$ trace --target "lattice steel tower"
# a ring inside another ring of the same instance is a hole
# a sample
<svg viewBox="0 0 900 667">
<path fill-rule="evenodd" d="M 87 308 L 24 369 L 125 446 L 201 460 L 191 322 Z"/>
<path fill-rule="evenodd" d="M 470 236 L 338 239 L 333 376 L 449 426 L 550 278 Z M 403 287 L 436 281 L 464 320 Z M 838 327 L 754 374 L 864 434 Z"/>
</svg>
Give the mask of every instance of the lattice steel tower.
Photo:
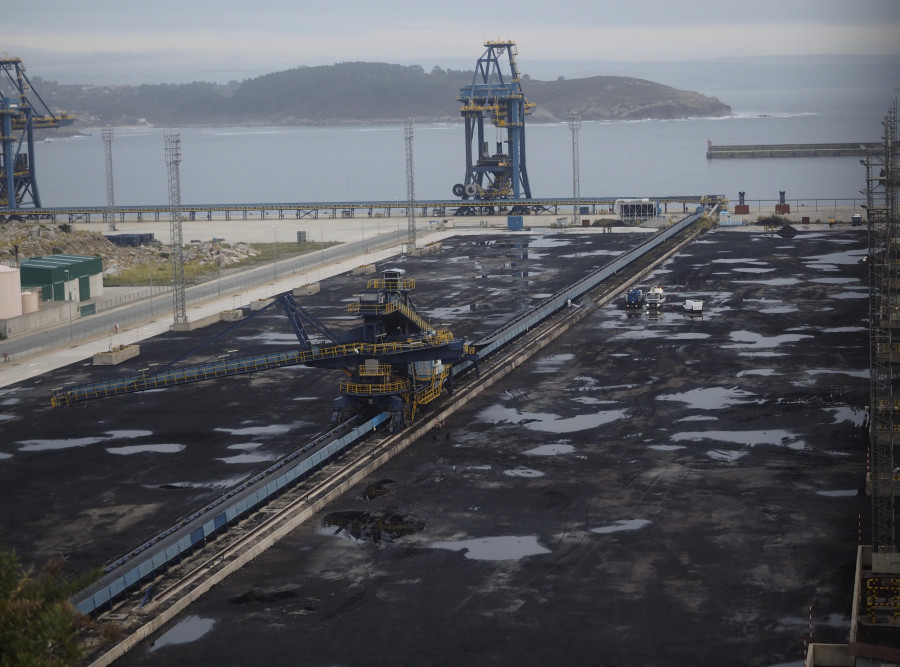
<svg viewBox="0 0 900 667">
<path fill-rule="evenodd" d="M 897 276 L 900 265 L 900 227 L 897 216 L 897 192 L 900 175 L 896 165 L 897 105 L 896 100 L 884 121 L 883 150 L 870 152 L 862 162 L 866 170 L 866 209 L 869 234 L 869 265 L 870 299 L 869 306 L 871 361 L 870 447 L 873 552 L 873 570 L 877 570 L 878 554 L 896 554 L 896 538 L 894 492 L 900 488 L 894 481 L 894 442 L 900 438 L 900 410 L 893 390 L 900 373 L 895 374 L 892 362 L 900 362 L 900 348 L 894 341 L 893 331 L 900 328 L 900 281 Z"/>
<path fill-rule="evenodd" d="M 489 41 L 484 44 L 486 51 L 477 61 L 472 84 L 461 89 L 458 99 L 462 104 L 460 112 L 465 121 L 466 167 L 464 181 L 453 186 L 454 195 L 466 199 L 484 200 L 489 203 L 482 207 L 460 207 L 458 214 L 494 213 L 494 203 L 504 207 L 503 200 L 530 199 L 531 194 L 526 167 L 525 132 L 525 117 L 535 105 L 527 101 L 522 90 L 516 58 L 517 52 L 515 41 Z M 493 149 L 485 136 L 485 119 L 506 133 L 506 148 L 500 140 Z M 513 206 L 513 213 L 527 213 L 527 206 Z M 508 59 L 509 73 L 504 73 L 501 61 L 504 57 Z"/>
<path fill-rule="evenodd" d="M 579 224 L 580 210 L 580 189 L 579 148 L 578 135 L 581 125 L 581 118 L 580 113 L 576 110 L 569 112 L 569 123 L 572 136 L 573 185 L 573 224 L 577 226 Z"/>
<path fill-rule="evenodd" d="M 181 159 L 180 134 L 168 134 L 164 136 L 167 168 L 170 212 L 170 227 L 172 248 L 173 272 L 174 324 L 180 324 L 187 323 L 184 267 L 183 240 L 180 188 L 180 163 Z"/>
<path fill-rule="evenodd" d="M 406 153 L 407 206 L 408 226 L 408 243 L 415 247 L 417 242 L 415 207 L 414 180 L 413 141 L 414 128 L 412 119 L 408 119 L 404 124 Z"/>
<path fill-rule="evenodd" d="M 107 126 L 102 131 L 102 137 L 105 145 L 106 165 L 107 206 L 107 211 L 106 215 L 108 224 L 108 229 L 112 231 L 116 231 L 114 189 L 112 149 L 112 144 L 114 137 L 114 132 L 112 127 Z"/>
</svg>

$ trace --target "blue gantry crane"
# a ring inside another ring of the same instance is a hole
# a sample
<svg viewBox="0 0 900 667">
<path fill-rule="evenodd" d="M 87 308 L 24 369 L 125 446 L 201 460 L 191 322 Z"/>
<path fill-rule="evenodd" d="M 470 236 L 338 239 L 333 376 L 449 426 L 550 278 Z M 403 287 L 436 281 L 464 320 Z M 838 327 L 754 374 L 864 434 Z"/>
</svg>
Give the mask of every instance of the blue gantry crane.
<svg viewBox="0 0 900 667">
<path fill-rule="evenodd" d="M 50 399 L 54 407 L 121 394 L 145 391 L 301 364 L 344 371 L 348 378 L 340 384 L 340 396 L 334 401 L 331 422 L 340 423 L 371 408 L 390 413 L 392 430 L 413 422 L 420 408 L 439 397 L 449 378 L 452 364 L 467 358 L 474 358 L 474 349 L 447 330 L 435 330 L 417 313 L 409 295 L 415 288 L 415 280 L 406 277 L 402 268 L 382 271 L 382 278 L 370 279 L 356 302 L 348 305 L 348 313 L 362 317 L 362 323 L 338 335 L 298 304 L 290 292 L 281 294 L 269 306 L 254 313 L 253 317 L 278 303 L 282 305 L 300 344 L 298 348 L 287 352 L 274 352 L 189 366 L 175 366 L 183 357 L 152 373 L 60 389 Z M 247 320 L 243 320 L 187 354 L 192 354 Z"/>
<path fill-rule="evenodd" d="M 75 119 L 65 112 L 53 113 L 34 89 L 25 72 L 25 68 L 19 58 L 0 58 L 0 209 L 14 210 L 25 207 L 42 208 L 36 179 L 34 149 L 34 129 L 58 127 L 71 124 Z"/>
<path fill-rule="evenodd" d="M 485 206 L 480 209 L 468 206 L 459 208 L 457 215 L 491 214 L 510 205 L 506 200 L 531 199 L 531 193 L 526 167 L 525 132 L 525 118 L 535 105 L 525 98 L 516 61 L 517 49 L 514 41 L 487 41 L 484 45 L 487 49 L 477 61 L 472 83 L 460 90 L 458 99 L 462 104 L 460 112 L 465 122 L 466 156 L 466 169 L 464 181 L 453 186 L 454 195 L 464 199 L 485 200 Z M 493 148 L 485 135 L 485 119 L 499 129 L 506 130 L 506 140 L 497 142 Z M 512 213 L 527 213 L 527 207 L 512 205 Z M 504 72 L 504 63 L 508 63 L 508 72 Z"/>
</svg>

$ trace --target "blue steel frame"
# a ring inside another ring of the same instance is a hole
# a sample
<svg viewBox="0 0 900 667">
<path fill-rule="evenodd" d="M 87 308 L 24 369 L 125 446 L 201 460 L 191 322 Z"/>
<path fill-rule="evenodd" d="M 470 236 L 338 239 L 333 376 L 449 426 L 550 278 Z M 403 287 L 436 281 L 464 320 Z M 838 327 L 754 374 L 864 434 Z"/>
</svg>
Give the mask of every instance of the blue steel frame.
<svg viewBox="0 0 900 667">
<path fill-rule="evenodd" d="M 515 57 L 515 42 L 485 42 L 486 51 L 477 61 L 472 84 L 460 90 L 458 100 L 463 103 L 461 113 L 465 120 L 466 148 L 466 173 L 463 185 L 476 184 L 484 190 L 489 173 L 502 174 L 501 180 L 511 184 L 513 199 L 532 198 L 526 168 L 525 134 L 524 127 L 525 116 L 531 106 L 526 100 L 520 84 L 520 79 Z M 506 127 L 508 150 L 508 156 L 499 151 L 492 161 L 485 142 L 484 122 L 486 112 L 490 112 L 493 125 Z M 501 68 L 500 58 L 505 54 L 509 57 L 510 73 L 507 81 Z M 485 198 L 479 194 L 474 197 L 482 200 L 498 198 L 489 195 Z M 473 155 L 473 142 L 476 138 L 477 144 Z"/>
</svg>

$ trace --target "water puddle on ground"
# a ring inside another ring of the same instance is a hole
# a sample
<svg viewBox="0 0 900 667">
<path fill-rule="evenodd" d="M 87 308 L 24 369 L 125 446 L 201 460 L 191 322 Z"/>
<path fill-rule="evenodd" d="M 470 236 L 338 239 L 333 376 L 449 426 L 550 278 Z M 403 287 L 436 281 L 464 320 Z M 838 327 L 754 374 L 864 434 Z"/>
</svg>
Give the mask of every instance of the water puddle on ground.
<svg viewBox="0 0 900 667">
<path fill-rule="evenodd" d="M 840 423 L 848 421 L 858 426 L 862 425 L 865 417 L 865 410 L 855 408 L 848 406 L 825 407 L 824 411 L 832 412 L 834 418 L 833 423 Z"/>
<path fill-rule="evenodd" d="M 835 270 L 838 265 L 846 266 L 858 264 L 868 253 L 868 249 L 856 249 L 842 252 L 824 254 L 816 256 L 804 257 L 800 259 L 809 268 L 823 270 Z"/>
<path fill-rule="evenodd" d="M 826 295 L 827 298 L 840 299 L 868 299 L 870 294 L 866 291 L 849 291 L 836 294 L 832 294 Z"/>
<path fill-rule="evenodd" d="M 694 415 L 674 420 L 677 422 L 684 422 L 707 421 L 718 421 L 718 417 L 713 416 L 709 415 Z"/>
<path fill-rule="evenodd" d="M 759 376 L 768 377 L 772 376 L 776 374 L 776 369 L 772 368 L 763 368 L 759 369 L 752 369 L 741 371 L 736 374 L 736 377 L 755 376 Z"/>
<path fill-rule="evenodd" d="M 177 453 L 183 451 L 186 447 L 180 444 L 150 444 L 146 445 L 138 445 L 118 447 L 106 448 L 108 453 L 120 455 L 128 455 L 140 453 Z"/>
<path fill-rule="evenodd" d="M 575 354 L 557 354 L 539 359 L 535 362 L 535 369 L 531 372 L 538 373 L 557 373 L 562 365 L 575 359 Z"/>
<path fill-rule="evenodd" d="M 610 525 L 595 528 L 591 528 L 590 532 L 597 534 L 607 534 L 625 531 L 634 531 L 645 527 L 651 524 L 651 520 L 637 519 L 631 519 L 629 520 L 618 520 L 614 523 Z"/>
<path fill-rule="evenodd" d="M 682 445 L 651 445 L 647 448 L 656 451 L 674 451 L 682 449 L 686 449 L 686 447 Z"/>
<path fill-rule="evenodd" d="M 845 490 L 818 491 L 817 494 L 818 495 L 829 497 L 856 497 L 860 492 L 856 489 L 848 489 Z"/>
<path fill-rule="evenodd" d="M 164 634 L 157 640 L 151 644 L 150 651 L 152 652 L 169 645 L 182 644 L 192 642 L 197 640 L 211 630 L 215 623 L 214 619 L 203 618 L 193 615 L 185 618 Z"/>
<path fill-rule="evenodd" d="M 100 436 L 78 438 L 46 439 L 26 440 L 17 442 L 20 451 L 24 452 L 47 451 L 65 449 L 77 447 L 82 447 L 114 440 L 123 440 L 151 436 L 154 432 L 141 430 L 116 430 L 114 431 L 107 431 L 104 435 Z"/>
<path fill-rule="evenodd" d="M 813 338 L 813 336 L 804 334 L 785 334 L 774 336 L 764 336 L 754 332 L 743 330 L 730 332 L 730 338 L 736 344 L 723 346 L 726 348 L 735 349 L 744 347 L 765 348 L 770 348 L 789 343 L 793 343 L 808 338 Z"/>
<path fill-rule="evenodd" d="M 774 268 L 752 267 L 736 267 L 731 270 L 736 273 L 762 274 L 771 272 L 776 270 Z"/>
<path fill-rule="evenodd" d="M 561 434 L 591 429 L 612 422 L 625 416 L 625 410 L 614 410 L 602 411 L 565 418 L 551 413 L 521 412 L 515 408 L 510 408 L 500 405 L 494 405 L 478 413 L 477 419 L 483 423 L 521 425 L 531 430 Z"/>
<path fill-rule="evenodd" d="M 657 400 L 677 401 L 687 403 L 689 409 L 713 410 L 722 409 L 735 405 L 746 403 L 756 396 L 750 392 L 735 388 L 710 387 L 708 388 L 700 388 L 676 394 L 663 394 L 656 396 Z"/>
<path fill-rule="evenodd" d="M 8 453 L 0 452 L 0 460 L 11 458 L 13 455 Z"/>
<path fill-rule="evenodd" d="M 771 278 L 773 279 L 750 280 L 738 280 L 733 282 L 740 284 L 765 285 L 770 286 L 789 286 L 798 284 L 802 282 L 800 279 L 794 278 Z"/>
<path fill-rule="evenodd" d="M 810 282 L 822 284 L 840 284 L 859 283 L 858 279 L 846 277 L 827 277 L 825 278 L 818 278 L 810 280 Z"/>
<path fill-rule="evenodd" d="M 541 477 L 545 475 L 543 472 L 525 467 L 518 467 L 513 469 L 505 470 L 503 474 L 511 477 L 534 478 Z"/>
<path fill-rule="evenodd" d="M 832 369 L 811 369 L 804 372 L 807 374 L 813 376 L 819 375 L 838 374 L 846 375 L 862 379 L 870 379 L 870 372 L 868 369 L 852 371 L 848 370 Z"/>
<path fill-rule="evenodd" d="M 733 462 L 747 455 L 747 453 L 745 452 L 730 450 L 712 450 L 705 453 L 708 457 L 714 460 L 726 462 Z"/>
<path fill-rule="evenodd" d="M 445 549 L 455 551 L 465 551 L 466 559 L 491 561 L 512 560 L 518 560 L 526 557 L 551 553 L 549 549 L 539 544 L 537 536 L 499 536 L 456 541 L 433 542 L 430 548 Z"/>
<path fill-rule="evenodd" d="M 0 414 L 0 422 L 12 420 L 16 418 L 16 415 L 12 414 Z"/>
<path fill-rule="evenodd" d="M 575 452 L 575 447 L 569 444 L 561 443 L 552 443 L 545 445 L 539 446 L 524 452 L 525 455 L 532 456 L 553 456 Z"/>
<path fill-rule="evenodd" d="M 672 434 L 671 439 L 676 442 L 687 441 L 697 442 L 707 440 L 740 444 L 749 446 L 764 445 L 771 445 L 784 446 L 794 450 L 802 450 L 806 448 L 806 444 L 803 440 L 799 440 L 792 432 L 782 429 L 772 429 L 770 430 L 740 431 L 716 431 L 682 432 Z"/>
<path fill-rule="evenodd" d="M 263 426 L 251 426 L 239 428 L 230 428 L 220 427 L 215 429 L 216 431 L 228 433 L 232 435 L 249 436 L 271 436 L 283 434 L 289 432 L 294 428 L 295 424 L 285 425 L 280 425 L 274 424 Z"/>
</svg>

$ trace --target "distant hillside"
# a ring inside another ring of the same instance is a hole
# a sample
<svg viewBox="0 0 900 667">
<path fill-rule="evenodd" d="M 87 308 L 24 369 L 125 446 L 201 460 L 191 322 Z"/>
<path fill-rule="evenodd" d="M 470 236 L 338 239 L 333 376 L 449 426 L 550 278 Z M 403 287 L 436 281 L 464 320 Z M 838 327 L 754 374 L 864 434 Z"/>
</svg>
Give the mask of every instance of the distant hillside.
<svg viewBox="0 0 900 667">
<path fill-rule="evenodd" d="M 130 125 L 140 123 L 175 126 L 224 125 L 320 125 L 362 123 L 394 123 L 410 118 L 420 122 L 445 122 L 459 120 L 458 91 L 473 80 L 473 71 L 444 70 L 438 67 L 427 73 L 421 67 L 373 63 L 356 62 L 314 67 L 300 67 L 225 85 L 199 82 L 176 85 L 172 84 L 129 86 L 76 86 L 35 79 L 35 88 L 51 108 L 65 110 L 78 116 L 80 125 Z M 564 121 L 571 110 L 578 107 L 584 120 L 655 119 L 729 115 L 732 109 L 715 98 L 635 78 L 602 76 L 568 80 L 536 81 L 525 75 L 521 84 L 528 99 L 537 104 L 532 121 L 538 122 Z"/>
</svg>

